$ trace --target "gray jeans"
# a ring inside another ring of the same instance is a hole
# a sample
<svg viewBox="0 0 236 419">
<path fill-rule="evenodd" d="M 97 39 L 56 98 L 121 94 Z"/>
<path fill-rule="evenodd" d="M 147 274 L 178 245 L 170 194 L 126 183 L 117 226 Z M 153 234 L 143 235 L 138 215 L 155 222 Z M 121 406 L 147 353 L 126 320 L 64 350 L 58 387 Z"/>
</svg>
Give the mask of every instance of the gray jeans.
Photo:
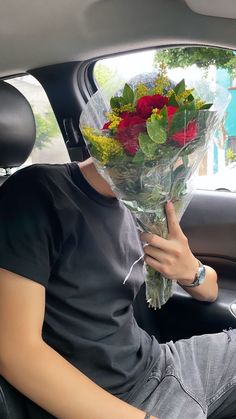
<svg viewBox="0 0 236 419">
<path fill-rule="evenodd" d="M 236 418 L 236 330 L 231 330 L 220 333 L 198 336 L 193 337 L 189 339 L 177 341 L 176 343 L 171 342 L 161 345 L 161 355 L 156 365 L 151 372 L 149 377 L 142 390 L 131 404 L 142 409 L 161 419 L 202 419 L 208 417 L 212 419 L 232 418 Z"/>
</svg>

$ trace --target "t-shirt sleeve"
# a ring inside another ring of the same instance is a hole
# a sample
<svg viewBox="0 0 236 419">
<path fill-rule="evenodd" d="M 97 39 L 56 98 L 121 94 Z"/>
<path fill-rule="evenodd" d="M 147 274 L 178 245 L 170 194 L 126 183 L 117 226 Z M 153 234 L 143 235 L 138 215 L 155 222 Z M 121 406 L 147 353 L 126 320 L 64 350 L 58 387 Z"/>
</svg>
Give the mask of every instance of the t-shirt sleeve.
<svg viewBox="0 0 236 419">
<path fill-rule="evenodd" d="M 53 197 L 53 191 L 50 190 L 50 182 L 47 182 L 47 177 L 42 172 L 42 170 L 33 167 L 21 170 L 10 177 L 3 185 L 0 189 L 0 267 L 35 281 L 46 287 L 49 279 L 52 268 L 59 256 L 61 242 L 60 225 L 56 210 L 56 206 Z"/>
</svg>

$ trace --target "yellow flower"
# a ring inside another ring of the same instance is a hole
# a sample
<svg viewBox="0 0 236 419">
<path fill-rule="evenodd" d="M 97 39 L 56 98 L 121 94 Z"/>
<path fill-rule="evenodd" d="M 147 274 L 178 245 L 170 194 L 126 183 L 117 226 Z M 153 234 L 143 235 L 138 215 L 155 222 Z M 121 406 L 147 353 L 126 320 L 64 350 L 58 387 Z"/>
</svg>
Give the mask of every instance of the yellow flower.
<svg viewBox="0 0 236 419">
<path fill-rule="evenodd" d="M 195 90 L 193 89 L 186 89 L 186 90 L 178 95 L 176 95 L 177 102 L 178 101 L 183 101 Z"/>
<path fill-rule="evenodd" d="M 154 92 L 154 94 L 159 94 L 163 95 L 166 93 L 164 93 L 167 89 L 170 83 L 169 80 L 167 72 L 167 66 L 162 62 L 160 63 L 159 64 L 159 69 L 158 67 L 159 73 L 159 74 L 156 80 L 155 81 L 155 85 L 153 90 Z"/>
<path fill-rule="evenodd" d="M 158 94 L 163 95 L 165 90 L 169 85 L 169 81 L 168 77 L 164 75 L 160 75 L 156 80 L 155 83 L 154 90 L 153 88 L 154 94 Z"/>
<path fill-rule="evenodd" d="M 109 129 L 116 129 L 118 126 L 121 120 L 121 118 L 116 115 L 115 114 L 110 112 L 111 113 L 107 112 L 106 115 L 106 116 L 111 123 L 110 122 Z"/>
<path fill-rule="evenodd" d="M 166 95 L 169 99 L 174 93 L 175 96 L 175 93 L 173 89 L 172 89 L 168 90 L 168 92 L 166 94 Z"/>
<path fill-rule="evenodd" d="M 114 138 L 103 135 L 99 135 L 99 130 L 96 134 L 96 131 L 92 128 L 87 127 L 82 129 L 82 133 L 86 139 L 93 147 L 95 151 L 95 156 L 101 163 L 106 164 L 116 157 L 121 157 L 124 153 L 123 149 L 120 143 Z"/>
<path fill-rule="evenodd" d="M 234 153 L 234 152 L 230 147 L 228 150 L 227 148 L 226 154 L 227 160 L 231 162 L 236 160 L 236 153 Z"/>
<path fill-rule="evenodd" d="M 196 105 L 196 109 L 200 109 L 205 103 L 204 101 L 200 99 L 196 99 L 195 103 Z"/>
<path fill-rule="evenodd" d="M 136 109 L 135 108 L 131 103 L 124 105 L 120 107 L 119 111 L 120 113 L 123 112 L 132 112 Z"/>
<path fill-rule="evenodd" d="M 152 111 L 152 115 L 155 115 L 155 119 L 160 119 L 158 120 L 162 119 L 162 115 L 160 115 L 160 110 L 156 108 L 153 108 Z M 151 118 L 148 119 L 151 120 Z"/>
<path fill-rule="evenodd" d="M 135 91 L 137 99 L 141 98 L 142 96 L 146 96 L 148 94 L 148 90 L 147 86 L 144 85 L 146 84 L 140 83 L 136 86 Z"/>
</svg>

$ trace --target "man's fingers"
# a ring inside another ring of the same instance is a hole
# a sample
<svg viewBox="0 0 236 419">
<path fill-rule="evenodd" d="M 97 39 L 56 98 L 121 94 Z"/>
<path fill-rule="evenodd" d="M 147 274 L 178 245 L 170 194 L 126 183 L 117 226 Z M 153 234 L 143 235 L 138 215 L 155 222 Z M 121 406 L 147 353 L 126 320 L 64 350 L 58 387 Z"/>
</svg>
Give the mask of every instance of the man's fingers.
<svg viewBox="0 0 236 419">
<path fill-rule="evenodd" d="M 165 210 L 166 210 L 167 222 L 168 226 L 169 236 L 174 237 L 178 236 L 181 234 L 183 234 L 178 221 L 173 203 L 172 202 L 168 202 L 166 205 Z"/>
<path fill-rule="evenodd" d="M 145 242 L 152 246 L 156 247 L 160 249 L 165 250 L 169 248 L 169 244 L 167 243 L 166 239 L 161 238 L 161 237 L 151 233 L 147 233 L 143 232 L 140 235 L 140 237 L 141 241 Z"/>
<path fill-rule="evenodd" d="M 150 256 L 155 259 L 161 263 L 166 260 L 166 252 L 159 248 L 152 246 L 148 245 L 144 247 L 144 253 L 149 256 Z"/>
<path fill-rule="evenodd" d="M 158 261 L 150 256 L 147 256 L 146 254 L 145 258 L 145 262 L 151 267 L 157 271 L 164 275 L 164 273 L 162 271 L 162 264 Z"/>
<path fill-rule="evenodd" d="M 179 237 L 183 236 L 183 233 L 178 221 L 173 203 L 172 202 L 168 202 L 165 207 L 168 229 L 169 234 L 167 239 Z M 163 250 L 167 250 L 169 249 L 169 245 L 168 240 L 165 239 L 155 234 L 142 232 L 140 236 L 141 240 L 146 242 L 152 246 L 157 247 Z"/>
</svg>

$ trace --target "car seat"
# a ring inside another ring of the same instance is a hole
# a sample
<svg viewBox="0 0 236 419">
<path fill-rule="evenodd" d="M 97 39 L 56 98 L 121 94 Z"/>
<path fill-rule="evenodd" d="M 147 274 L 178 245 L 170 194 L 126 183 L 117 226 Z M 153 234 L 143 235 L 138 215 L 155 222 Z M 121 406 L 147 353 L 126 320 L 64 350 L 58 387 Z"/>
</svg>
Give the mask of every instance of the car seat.
<svg viewBox="0 0 236 419">
<path fill-rule="evenodd" d="M 36 131 L 34 118 L 32 110 L 28 102 L 22 94 L 14 87 L 6 82 L 0 81 L 0 168 L 6 171 L 0 178 L 0 185 L 9 177 L 11 168 L 19 167 L 28 157 L 35 143 Z M 40 408 L 11 386 L 4 378 L 0 376 L 0 419 L 47 419 L 54 417 Z"/>
<path fill-rule="evenodd" d="M 36 132 L 35 123 L 32 110 L 28 102 L 22 94 L 14 87 L 8 83 L 0 80 L 0 168 L 3 169 L 3 173 L 0 179 L 0 185 L 5 181 L 10 174 L 11 169 L 20 166 L 27 158 L 31 152 L 35 142 L 35 136 Z"/>
</svg>

